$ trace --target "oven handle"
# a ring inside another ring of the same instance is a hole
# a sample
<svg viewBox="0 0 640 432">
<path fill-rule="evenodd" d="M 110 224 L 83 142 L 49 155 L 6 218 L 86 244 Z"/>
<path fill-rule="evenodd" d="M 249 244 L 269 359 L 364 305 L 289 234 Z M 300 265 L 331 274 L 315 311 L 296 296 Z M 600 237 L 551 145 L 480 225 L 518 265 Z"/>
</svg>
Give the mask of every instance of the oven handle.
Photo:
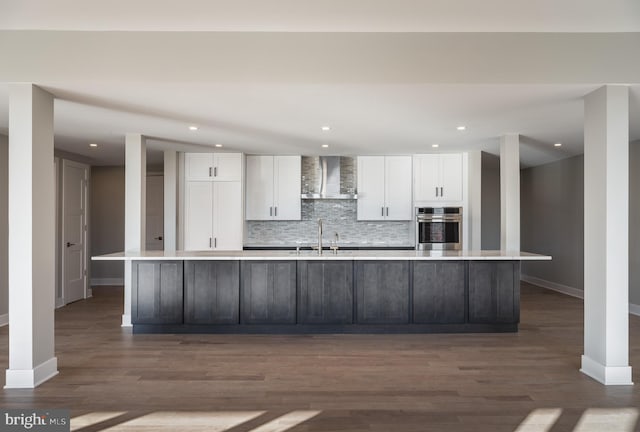
<svg viewBox="0 0 640 432">
<path fill-rule="evenodd" d="M 448 216 L 440 217 L 435 217 L 429 216 L 431 217 L 417 217 L 417 222 L 461 222 L 462 220 L 461 218 L 456 216 L 454 217 L 446 217 Z"/>
</svg>

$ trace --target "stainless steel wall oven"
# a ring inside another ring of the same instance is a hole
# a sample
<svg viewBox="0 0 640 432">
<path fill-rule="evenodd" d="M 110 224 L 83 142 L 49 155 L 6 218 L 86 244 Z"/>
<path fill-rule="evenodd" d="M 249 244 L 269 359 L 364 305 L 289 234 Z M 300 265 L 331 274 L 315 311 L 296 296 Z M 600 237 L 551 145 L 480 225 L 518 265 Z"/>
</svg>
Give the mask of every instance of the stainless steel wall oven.
<svg viewBox="0 0 640 432">
<path fill-rule="evenodd" d="M 462 207 L 416 207 L 416 250 L 462 250 Z"/>
</svg>

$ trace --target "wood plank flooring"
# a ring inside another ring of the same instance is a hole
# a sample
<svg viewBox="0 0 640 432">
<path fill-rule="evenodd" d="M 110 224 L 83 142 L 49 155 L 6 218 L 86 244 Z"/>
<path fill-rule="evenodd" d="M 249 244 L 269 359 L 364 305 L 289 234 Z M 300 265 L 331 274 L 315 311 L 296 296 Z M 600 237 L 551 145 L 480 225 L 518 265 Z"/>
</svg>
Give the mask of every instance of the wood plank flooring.
<svg viewBox="0 0 640 432">
<path fill-rule="evenodd" d="M 235 432 L 314 431 L 537 431 L 638 430 L 634 415 L 640 404 L 640 386 L 605 387 L 579 372 L 582 349 L 582 301 L 523 283 L 520 333 L 511 334 L 377 335 L 137 335 L 120 327 L 122 287 L 95 287 L 93 298 L 56 310 L 56 350 L 60 374 L 34 390 L 1 390 L 0 405 L 5 408 L 71 408 L 73 429 L 85 432 L 101 430 L 115 431 L 198 430 Z M 630 316 L 630 352 L 635 382 L 640 383 L 640 317 Z M 0 328 L 0 370 L 7 369 L 8 328 Z M 544 409 L 562 409 L 547 429 L 528 427 L 549 417 Z"/>
</svg>

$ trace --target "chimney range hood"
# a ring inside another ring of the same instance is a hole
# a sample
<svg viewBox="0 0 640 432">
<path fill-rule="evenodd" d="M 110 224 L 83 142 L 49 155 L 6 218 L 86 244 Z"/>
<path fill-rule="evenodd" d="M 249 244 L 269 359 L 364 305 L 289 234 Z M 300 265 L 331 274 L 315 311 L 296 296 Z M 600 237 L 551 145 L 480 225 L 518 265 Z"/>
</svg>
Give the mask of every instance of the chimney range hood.
<svg viewBox="0 0 640 432">
<path fill-rule="evenodd" d="M 355 159 L 346 157 L 336 156 L 321 156 L 311 157 L 303 156 L 303 168 L 302 172 L 303 180 L 303 192 L 300 197 L 303 199 L 357 199 L 355 184 Z M 349 165 L 353 167 L 349 173 L 341 173 L 341 162 Z M 353 186 L 344 191 L 341 191 L 341 184 L 349 183 Z"/>
</svg>

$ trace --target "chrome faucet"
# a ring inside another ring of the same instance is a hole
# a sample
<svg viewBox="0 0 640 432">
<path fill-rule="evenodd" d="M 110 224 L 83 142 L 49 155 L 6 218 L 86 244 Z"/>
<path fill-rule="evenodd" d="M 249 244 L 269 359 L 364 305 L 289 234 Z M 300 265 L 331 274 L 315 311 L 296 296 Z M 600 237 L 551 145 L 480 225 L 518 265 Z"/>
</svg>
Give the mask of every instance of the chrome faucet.
<svg viewBox="0 0 640 432">
<path fill-rule="evenodd" d="M 322 219 L 318 219 L 318 246 L 317 244 L 318 250 L 318 254 L 321 255 L 322 253 L 322 248 L 323 248 L 322 244 L 323 224 Z"/>
</svg>

